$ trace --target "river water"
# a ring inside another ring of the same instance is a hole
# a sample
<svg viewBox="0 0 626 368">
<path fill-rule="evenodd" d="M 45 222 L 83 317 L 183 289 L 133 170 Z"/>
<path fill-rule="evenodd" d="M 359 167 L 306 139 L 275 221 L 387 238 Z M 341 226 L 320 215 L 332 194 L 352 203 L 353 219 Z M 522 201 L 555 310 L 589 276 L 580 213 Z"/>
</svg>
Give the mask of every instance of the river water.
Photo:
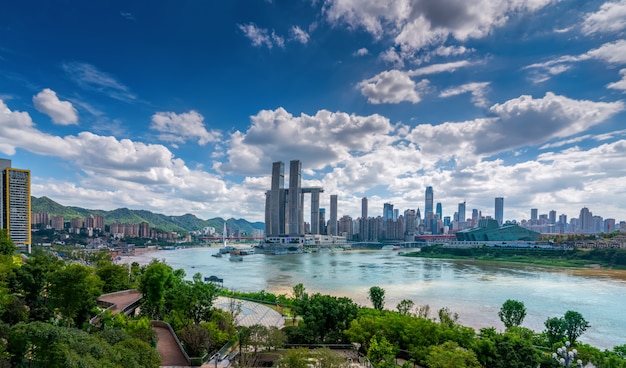
<svg viewBox="0 0 626 368">
<path fill-rule="evenodd" d="M 392 310 L 403 299 L 411 299 L 416 305 L 430 305 L 430 318 L 435 318 L 439 308 L 446 307 L 458 314 L 460 323 L 476 328 L 495 326 L 500 332 L 504 328 L 497 314 L 504 301 L 511 299 L 522 301 L 527 308 L 527 315 L 522 325 L 538 332 L 544 330 L 544 321 L 550 317 L 561 317 L 568 309 L 581 313 L 591 326 L 578 340 L 604 350 L 626 343 L 626 278 L 623 272 L 599 272 L 507 263 L 415 258 L 398 256 L 396 251 L 351 251 L 285 255 L 269 255 L 257 254 L 245 256 L 243 262 L 230 262 L 227 256 L 220 258 L 212 257 L 218 248 L 193 248 L 189 249 L 150 252 L 136 256 L 123 257 L 122 262 L 137 262 L 144 264 L 155 258 L 163 260 L 175 269 L 184 268 L 188 279 L 198 271 L 205 277 L 213 275 L 223 279 L 225 288 L 244 291 L 265 291 L 277 294 L 290 294 L 294 285 L 302 283 L 308 293 L 317 292 L 338 296 L 347 296 L 360 305 L 371 306 L 367 292 L 372 285 L 385 289 L 385 307 Z"/>
</svg>

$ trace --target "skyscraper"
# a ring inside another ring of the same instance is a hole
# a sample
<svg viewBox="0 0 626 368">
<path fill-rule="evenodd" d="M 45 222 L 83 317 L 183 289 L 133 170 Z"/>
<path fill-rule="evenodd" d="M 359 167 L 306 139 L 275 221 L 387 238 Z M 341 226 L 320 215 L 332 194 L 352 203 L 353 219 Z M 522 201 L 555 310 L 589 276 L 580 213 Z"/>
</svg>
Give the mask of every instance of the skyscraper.
<svg viewBox="0 0 626 368">
<path fill-rule="evenodd" d="M 361 218 L 363 219 L 367 219 L 368 215 L 368 199 L 367 197 L 363 197 L 362 199 Z"/>
<path fill-rule="evenodd" d="M 549 223 L 552 224 L 556 224 L 556 212 L 555 210 L 551 210 L 548 217 L 549 219 Z"/>
<path fill-rule="evenodd" d="M 290 163 L 290 170 L 288 196 L 288 219 L 289 217 L 288 226 L 289 226 L 288 233 L 291 235 L 295 235 L 304 234 L 302 212 L 301 170 L 301 162 L 298 160 L 292 160 Z"/>
<path fill-rule="evenodd" d="M 0 228 L 6 229 L 11 240 L 18 246 L 26 246 L 29 253 L 32 241 L 30 228 L 31 224 L 30 176 L 30 171 L 11 167 L 11 160 L 0 159 Z"/>
<path fill-rule="evenodd" d="M 425 194 L 425 207 L 424 218 L 427 219 L 429 218 L 429 214 L 433 213 L 433 201 L 434 197 L 433 190 L 432 186 L 428 186 L 426 189 Z"/>
<path fill-rule="evenodd" d="M 388 203 L 384 203 L 383 214 L 382 219 L 383 217 L 383 229 L 386 229 L 388 220 L 393 220 L 393 204 Z"/>
<path fill-rule="evenodd" d="M 330 198 L 330 208 L 329 229 L 329 235 L 336 236 L 338 235 L 337 228 L 338 224 L 337 223 L 337 199 L 338 199 L 337 195 L 331 195 Z"/>
<path fill-rule="evenodd" d="M 503 216 L 504 198 L 502 197 L 496 197 L 495 200 L 495 220 L 499 222 L 497 223 L 501 226 L 503 223 Z"/>
<path fill-rule="evenodd" d="M 534 223 L 533 224 L 537 222 L 538 218 L 538 209 L 534 208 L 532 209 L 531 210 L 531 216 L 530 220 Z"/>
<path fill-rule="evenodd" d="M 442 209 L 442 205 L 441 202 L 437 202 L 436 207 L 436 214 L 438 215 L 438 219 L 441 220 L 443 219 Z"/>
<path fill-rule="evenodd" d="M 271 189 L 269 193 L 269 200 L 266 199 L 266 206 L 270 207 L 266 209 L 266 219 L 269 219 L 270 223 L 266 225 L 266 235 L 277 235 L 285 233 L 285 205 L 284 170 L 284 162 L 274 162 L 272 166 L 272 172 Z"/>
<path fill-rule="evenodd" d="M 466 216 L 466 203 L 465 201 L 458 204 L 458 215 L 457 213 L 459 224 L 460 224 L 459 229 L 461 229 L 465 228 Z"/>
</svg>

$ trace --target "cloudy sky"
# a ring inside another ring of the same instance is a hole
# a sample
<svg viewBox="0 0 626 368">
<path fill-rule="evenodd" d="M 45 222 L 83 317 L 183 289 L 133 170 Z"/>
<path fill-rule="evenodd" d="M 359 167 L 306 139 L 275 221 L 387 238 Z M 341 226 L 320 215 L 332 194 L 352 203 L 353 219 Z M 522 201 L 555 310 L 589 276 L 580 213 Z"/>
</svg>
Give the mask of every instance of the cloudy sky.
<svg viewBox="0 0 626 368">
<path fill-rule="evenodd" d="M 129 1 L 27 0 L 5 2 L 0 13 L 0 157 L 12 160 L 13 166 L 31 170 L 33 196 L 47 196 L 62 204 L 107 210 L 124 207 L 172 215 L 192 213 L 203 219 L 221 216 L 263 221 L 264 193 L 270 186 L 271 162 L 298 159 L 303 163 L 303 186 L 324 186 L 321 207 L 328 207 L 330 193 L 339 195 L 339 215 L 360 216 L 360 198 L 370 198 L 369 215 L 381 215 L 385 201 L 400 209 L 424 209 L 425 186 L 433 186 L 435 202 L 442 202 L 444 216 L 452 216 L 459 202 L 493 216 L 494 197 L 505 197 L 505 219 L 528 219 L 531 207 L 576 217 L 585 205 L 596 215 L 626 221 L 626 1 L 548 0 L 413 0 Z"/>
</svg>

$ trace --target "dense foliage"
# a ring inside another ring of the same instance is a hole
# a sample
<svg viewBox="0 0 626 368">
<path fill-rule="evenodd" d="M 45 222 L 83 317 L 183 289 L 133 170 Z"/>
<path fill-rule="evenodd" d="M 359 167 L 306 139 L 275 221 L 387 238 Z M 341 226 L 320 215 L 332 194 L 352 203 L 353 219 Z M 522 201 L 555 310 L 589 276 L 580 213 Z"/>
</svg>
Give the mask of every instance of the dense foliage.
<svg viewBox="0 0 626 368">
<path fill-rule="evenodd" d="M 626 269 L 626 249 L 614 248 L 603 248 L 585 249 L 555 250 L 497 247 L 455 248 L 450 248 L 439 245 L 434 246 L 422 247 L 420 252 L 413 252 L 406 255 L 408 256 L 434 258 L 468 258 L 484 260 L 500 260 L 514 262 L 523 262 L 540 264 L 561 266 L 580 267 L 591 264 L 599 264 L 604 267 Z"/>
</svg>

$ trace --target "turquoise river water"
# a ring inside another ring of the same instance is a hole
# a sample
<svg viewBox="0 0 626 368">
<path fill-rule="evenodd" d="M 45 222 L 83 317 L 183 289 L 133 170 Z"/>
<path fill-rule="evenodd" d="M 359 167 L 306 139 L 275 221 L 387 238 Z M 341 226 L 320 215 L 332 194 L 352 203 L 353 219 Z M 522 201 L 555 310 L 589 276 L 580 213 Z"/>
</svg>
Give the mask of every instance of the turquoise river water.
<svg viewBox="0 0 626 368">
<path fill-rule="evenodd" d="M 243 262 L 230 262 L 227 256 L 220 258 L 212 257 L 218 248 L 193 248 L 176 250 L 150 252 L 135 256 L 122 257 L 122 262 L 137 262 L 144 264 L 155 258 L 162 260 L 176 269 L 183 268 L 190 279 L 198 271 L 205 277 L 213 275 L 224 279 L 224 288 L 246 291 L 265 291 L 277 294 L 290 294 L 293 286 L 301 282 L 307 291 L 349 297 L 360 305 L 371 305 L 367 297 L 370 286 L 381 286 L 385 291 L 385 307 L 393 310 L 401 299 L 410 299 L 417 305 L 429 305 L 433 318 L 439 308 L 446 307 L 457 313 L 462 324 L 476 328 L 492 326 L 504 330 L 497 314 L 504 301 L 510 299 L 522 301 L 528 310 L 523 326 L 542 332 L 544 321 L 550 317 L 559 317 L 569 310 L 580 312 L 591 326 L 579 340 L 603 349 L 626 344 L 626 273 L 608 273 L 505 263 L 413 258 L 399 256 L 396 251 L 351 251 L 285 255 L 270 255 L 256 254 L 245 256 Z"/>
</svg>

